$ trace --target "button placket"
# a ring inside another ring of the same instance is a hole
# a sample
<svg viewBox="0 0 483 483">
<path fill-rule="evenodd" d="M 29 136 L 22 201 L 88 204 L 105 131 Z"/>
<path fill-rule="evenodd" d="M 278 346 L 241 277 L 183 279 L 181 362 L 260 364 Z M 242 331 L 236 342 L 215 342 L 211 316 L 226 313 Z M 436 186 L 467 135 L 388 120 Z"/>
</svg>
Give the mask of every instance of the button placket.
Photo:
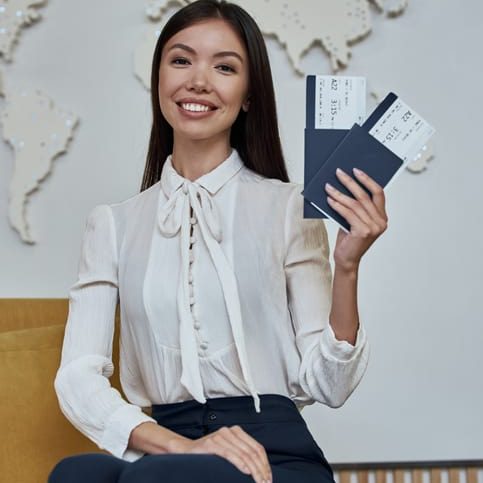
<svg viewBox="0 0 483 483">
<path fill-rule="evenodd" d="M 193 319 L 193 326 L 196 331 L 196 336 L 199 342 L 199 356 L 204 356 L 204 352 L 208 347 L 208 342 L 202 339 L 201 332 L 201 325 L 197 317 L 195 293 L 194 288 L 193 265 L 195 257 L 194 258 L 195 244 L 197 237 L 195 233 L 195 226 L 197 222 L 196 218 L 193 214 L 193 210 L 191 208 L 190 225 L 190 236 L 189 259 L 190 263 L 189 268 L 189 292 L 190 308 Z"/>
<path fill-rule="evenodd" d="M 194 223 L 191 223 L 190 230 L 190 235 L 189 258 L 189 272 L 188 274 L 189 288 L 190 306 L 193 307 L 195 300 L 194 296 L 193 275 L 194 251 L 194 242 L 195 238 L 194 233 Z M 192 215 L 190 219 L 195 219 Z"/>
<path fill-rule="evenodd" d="M 199 321 L 198 307 L 196 303 L 192 306 L 193 324 L 195 330 L 199 331 L 201 327 L 201 325 Z"/>
</svg>

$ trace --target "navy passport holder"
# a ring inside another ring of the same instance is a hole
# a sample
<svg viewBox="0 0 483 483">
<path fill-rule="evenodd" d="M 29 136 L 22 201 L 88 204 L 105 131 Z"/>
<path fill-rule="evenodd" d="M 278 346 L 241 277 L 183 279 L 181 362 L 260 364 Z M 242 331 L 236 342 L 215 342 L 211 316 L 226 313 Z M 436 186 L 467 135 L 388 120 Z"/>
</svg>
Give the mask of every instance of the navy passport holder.
<svg viewBox="0 0 483 483">
<path fill-rule="evenodd" d="M 403 160 L 370 135 L 366 127 L 370 125 L 369 118 L 362 127 L 356 123 L 345 134 L 343 138 L 336 140 L 338 134 L 334 133 L 332 142 L 337 145 L 327 157 L 327 152 L 331 150 L 331 146 L 324 147 L 322 142 L 316 142 L 318 134 L 311 134 L 310 130 L 306 130 L 306 158 L 305 170 L 306 169 L 304 189 L 302 193 L 307 204 L 311 202 L 316 205 L 331 218 L 350 231 L 350 224 L 336 211 L 327 203 L 327 193 L 325 189 L 326 181 L 343 193 L 354 198 L 352 194 L 339 180 L 336 175 L 336 169 L 340 168 L 350 176 L 372 197 L 371 192 L 356 179 L 352 169 L 356 167 L 364 171 L 380 185 L 384 187 L 403 164 Z M 314 175 L 310 176 L 315 169 L 318 161 L 319 168 Z M 315 211 L 319 211 L 314 206 L 310 205 Z M 306 215 L 304 209 L 304 217 L 313 218 Z M 331 130 L 316 130 L 322 132 Z"/>
<path fill-rule="evenodd" d="M 348 129 L 323 129 L 305 128 L 304 135 L 304 189 L 301 194 L 305 194 L 305 189 L 321 167 L 326 161 L 347 133 Z M 308 200 L 304 198 L 304 209 L 303 218 L 327 218 L 327 216 L 312 206 Z"/>
<path fill-rule="evenodd" d="M 353 196 L 337 178 L 335 173 L 338 166 L 349 175 L 370 195 L 372 194 L 355 178 L 351 168 L 356 167 L 364 171 L 383 187 L 387 184 L 404 162 L 400 158 L 369 134 L 370 130 L 397 98 L 397 95 L 391 92 L 386 96 L 365 121 L 362 126 L 356 123 L 349 129 L 315 129 L 315 76 L 307 76 L 306 83 L 306 127 L 304 133 L 304 189 L 301 193 L 304 197 L 304 218 L 332 218 L 344 227 L 350 232 L 350 225 L 346 220 L 328 205 L 324 183 L 328 182 L 346 195 Z M 319 209 L 315 208 L 311 202 L 317 205 Z"/>
</svg>

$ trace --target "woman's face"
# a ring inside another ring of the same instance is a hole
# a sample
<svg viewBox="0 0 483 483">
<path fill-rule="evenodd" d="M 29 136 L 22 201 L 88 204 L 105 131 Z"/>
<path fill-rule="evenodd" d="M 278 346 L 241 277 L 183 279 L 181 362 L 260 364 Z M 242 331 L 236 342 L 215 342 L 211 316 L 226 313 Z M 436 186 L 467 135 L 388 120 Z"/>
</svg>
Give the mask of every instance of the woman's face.
<svg viewBox="0 0 483 483">
<path fill-rule="evenodd" d="M 241 109 L 248 110 L 248 59 L 244 45 L 230 25 L 221 19 L 207 19 L 185 28 L 170 38 L 163 49 L 160 63 L 158 92 L 161 111 L 167 121 L 173 128 L 175 140 L 185 139 L 199 140 L 212 138 L 216 140 L 229 138 L 231 128 Z"/>
</svg>

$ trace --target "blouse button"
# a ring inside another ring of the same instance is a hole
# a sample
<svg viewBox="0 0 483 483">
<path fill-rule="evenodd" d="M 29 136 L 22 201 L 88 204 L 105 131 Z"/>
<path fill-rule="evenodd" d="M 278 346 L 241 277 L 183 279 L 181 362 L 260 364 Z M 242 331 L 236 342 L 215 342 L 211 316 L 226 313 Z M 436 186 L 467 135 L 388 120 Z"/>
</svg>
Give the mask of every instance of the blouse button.
<svg viewBox="0 0 483 483">
<path fill-rule="evenodd" d="M 182 187 L 182 190 L 184 194 L 187 194 L 188 192 L 188 188 L 187 184 L 184 183 Z"/>
<path fill-rule="evenodd" d="M 196 224 L 197 221 L 195 217 L 191 217 L 190 219 L 190 223 L 193 225 Z"/>
<path fill-rule="evenodd" d="M 207 342 L 201 342 L 200 347 L 203 349 L 207 349 L 208 345 Z"/>
<path fill-rule="evenodd" d="M 195 321 L 194 323 L 194 327 L 197 331 L 198 330 L 201 328 L 201 324 L 197 321 Z"/>
<path fill-rule="evenodd" d="M 194 235 L 191 235 L 190 238 L 190 242 L 192 245 L 195 241 L 196 240 Z"/>
<path fill-rule="evenodd" d="M 191 284 L 193 281 L 193 276 L 191 272 L 189 274 L 189 283 Z"/>
<path fill-rule="evenodd" d="M 194 296 L 190 296 L 190 305 L 194 305 L 195 301 Z"/>
<path fill-rule="evenodd" d="M 190 249 L 189 256 L 189 262 L 192 263 L 193 263 L 194 259 L 194 255 L 192 251 Z"/>
</svg>

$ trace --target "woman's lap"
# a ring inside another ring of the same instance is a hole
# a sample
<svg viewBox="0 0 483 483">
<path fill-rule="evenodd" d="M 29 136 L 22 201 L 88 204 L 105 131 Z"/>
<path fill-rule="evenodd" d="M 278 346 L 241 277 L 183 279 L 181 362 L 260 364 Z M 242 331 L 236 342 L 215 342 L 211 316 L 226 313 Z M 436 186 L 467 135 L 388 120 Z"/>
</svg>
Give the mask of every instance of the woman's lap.
<svg viewBox="0 0 483 483">
<path fill-rule="evenodd" d="M 52 470 L 48 479 L 48 483 L 78 483 L 82 482 L 91 483 L 117 483 L 119 477 L 121 473 L 130 463 L 112 455 L 100 453 L 85 453 L 76 455 L 69 456 L 60 460 Z"/>
<path fill-rule="evenodd" d="M 251 477 L 242 473 L 228 461 L 220 456 L 209 454 L 171 454 L 147 455 L 132 463 L 120 459 L 111 455 L 92 453 L 87 453 L 67 457 L 60 461 L 50 474 L 48 483 L 181 483 L 194 481 L 201 483 L 228 481 L 235 483 L 245 483 L 254 482 Z"/>
<path fill-rule="evenodd" d="M 198 483 L 217 483 L 221 482 L 240 483 L 253 483 L 253 478 L 241 472 L 229 461 L 217 455 L 207 454 L 171 454 L 147 455 L 136 461 L 131 463 L 110 455 L 99 453 L 85 453 L 64 458 L 56 465 L 49 476 L 48 483 L 186 483 L 194 481 Z M 319 467 L 315 465 L 312 471 L 308 470 L 307 464 L 302 462 L 293 462 L 287 465 L 272 465 L 273 483 L 292 483 L 296 481 L 325 483 L 332 480 L 328 473 L 325 478 Z"/>
<path fill-rule="evenodd" d="M 181 483 L 195 481 L 199 483 L 225 482 L 236 483 L 253 483 L 251 476 L 244 474 L 228 461 L 220 456 L 211 454 L 164 454 L 160 455 L 148 455 L 133 463 L 123 471 L 117 483 L 133 483 L 137 482 L 148 483 Z"/>
<path fill-rule="evenodd" d="M 322 451 L 313 438 L 294 403 L 284 396 L 276 395 L 261 395 L 263 413 L 255 413 L 251 396 L 208 399 L 203 405 L 194 400 L 185 402 L 153 406 L 153 416 L 159 424 L 189 439 L 196 439 L 216 431 L 222 427 L 237 424 L 248 434 L 265 447 L 272 470 L 274 483 L 334 483 L 333 472 Z M 226 458 L 212 454 L 147 454 L 132 463 L 108 454 L 96 453 L 87 453 L 68 457 L 60 461 L 51 472 L 48 483 L 183 483 L 194 481 L 201 483 L 217 483 L 221 481 L 233 483 L 253 483 L 253 477 L 242 472 Z"/>
</svg>

